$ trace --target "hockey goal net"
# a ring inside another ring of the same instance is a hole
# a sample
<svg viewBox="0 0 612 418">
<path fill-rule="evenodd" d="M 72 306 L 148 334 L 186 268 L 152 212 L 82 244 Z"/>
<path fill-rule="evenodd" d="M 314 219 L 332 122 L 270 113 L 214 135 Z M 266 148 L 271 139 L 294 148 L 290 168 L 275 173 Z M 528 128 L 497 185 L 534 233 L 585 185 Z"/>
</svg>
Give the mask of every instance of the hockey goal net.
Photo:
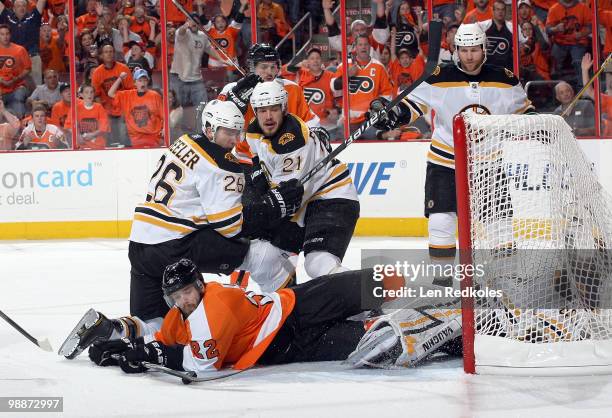
<svg viewBox="0 0 612 418">
<path fill-rule="evenodd" d="M 584 374 L 612 372 L 612 224 L 611 200 L 600 184 L 592 164 L 586 157 L 568 126 L 561 117 L 550 115 L 506 115 L 502 116 L 460 115 L 455 118 L 454 129 L 459 230 L 460 263 L 474 265 L 474 274 L 462 282 L 462 288 L 482 291 L 462 299 L 464 343 L 464 368 L 469 373 L 532 374 Z"/>
</svg>

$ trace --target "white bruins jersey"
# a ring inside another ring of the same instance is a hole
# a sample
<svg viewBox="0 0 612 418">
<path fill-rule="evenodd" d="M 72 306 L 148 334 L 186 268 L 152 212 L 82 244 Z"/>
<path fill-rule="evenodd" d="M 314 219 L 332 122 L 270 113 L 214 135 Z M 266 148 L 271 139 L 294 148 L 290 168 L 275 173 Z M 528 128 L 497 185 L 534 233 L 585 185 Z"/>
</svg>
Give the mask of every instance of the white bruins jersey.
<svg viewBox="0 0 612 418">
<path fill-rule="evenodd" d="M 245 181 L 240 165 L 232 153 L 209 141 L 206 137 L 199 135 L 183 135 L 162 155 L 149 183 L 145 202 L 136 206 L 130 240 L 146 244 L 155 244 L 183 237 L 202 228 L 212 228 L 224 236 L 232 237 L 240 233 L 243 221 L 241 199 Z"/>
<path fill-rule="evenodd" d="M 520 114 L 532 109 L 532 105 L 519 81 L 512 72 L 504 68 L 485 64 L 478 75 L 468 75 L 458 69 L 454 64 L 437 67 L 429 78 L 418 86 L 403 102 L 411 108 L 410 123 L 414 121 L 425 112 L 427 107 L 435 111 L 434 126 L 428 160 L 429 162 L 454 169 L 453 119 L 456 114 L 467 112 L 472 112 L 482 114 Z M 402 119 L 408 121 L 404 114 Z"/>
<path fill-rule="evenodd" d="M 276 134 L 270 138 L 263 134 L 256 119 L 251 120 L 246 133 L 246 140 L 253 155 L 257 155 L 269 174 L 272 185 L 293 179 L 299 179 L 307 173 L 323 158 L 329 154 L 319 140 L 310 136 L 308 126 L 300 119 L 291 113 L 287 113 L 285 120 Z M 303 220 L 306 204 L 312 200 L 341 198 L 352 200 L 359 200 L 346 164 L 334 160 L 314 175 L 304 186 L 304 193 L 301 210 L 291 219 L 303 226 Z"/>
</svg>

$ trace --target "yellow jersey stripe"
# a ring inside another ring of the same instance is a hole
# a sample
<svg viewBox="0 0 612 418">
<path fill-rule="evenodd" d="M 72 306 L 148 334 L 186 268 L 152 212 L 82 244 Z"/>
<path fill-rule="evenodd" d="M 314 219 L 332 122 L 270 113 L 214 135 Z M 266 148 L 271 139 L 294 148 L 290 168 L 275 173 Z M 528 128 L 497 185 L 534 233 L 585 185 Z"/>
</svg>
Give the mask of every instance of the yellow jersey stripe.
<svg viewBox="0 0 612 418">
<path fill-rule="evenodd" d="M 173 224 L 167 222 L 160 219 L 156 218 L 143 214 L 138 213 L 134 215 L 134 220 L 135 220 L 147 223 L 163 228 L 170 230 L 179 232 L 183 234 L 189 234 L 195 230 L 186 227 Z"/>
<path fill-rule="evenodd" d="M 243 207 L 240 203 L 240 205 L 225 211 L 213 214 L 206 215 L 209 222 L 217 222 L 231 217 L 241 212 L 243 208 Z"/>
</svg>

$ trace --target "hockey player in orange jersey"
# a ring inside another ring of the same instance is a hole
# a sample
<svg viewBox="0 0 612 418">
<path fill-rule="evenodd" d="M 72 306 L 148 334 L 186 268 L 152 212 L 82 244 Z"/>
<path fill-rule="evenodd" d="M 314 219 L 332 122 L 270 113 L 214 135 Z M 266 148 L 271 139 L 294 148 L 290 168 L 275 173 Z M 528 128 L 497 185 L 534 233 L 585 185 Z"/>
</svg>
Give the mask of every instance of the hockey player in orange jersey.
<svg viewBox="0 0 612 418">
<path fill-rule="evenodd" d="M 150 180 L 145 199 L 135 209 L 128 254 L 131 263 L 130 314 L 139 318 L 139 322 L 132 317 L 110 320 L 93 310 L 88 311 L 63 344 L 60 353 L 68 358 L 74 358 L 95 340 L 133 336 L 137 328 L 157 329 L 168 310 L 161 291 L 162 274 L 166 266 L 184 257 L 191 258 L 202 272 L 229 274 L 236 269 L 247 270 L 264 291 L 272 291 L 284 287 L 294 277 L 295 267 L 286 252 L 263 240 L 256 240 L 262 230 L 294 214 L 302 201 L 303 189 L 296 180 L 280 183 L 274 188 L 263 193 L 253 193 L 249 182 L 245 180 L 241 167 L 230 151 L 239 139 L 244 121 L 241 113 L 232 103 L 213 100 L 207 104 L 203 114 L 203 135 L 183 135 L 162 155 Z M 97 324 L 102 324 L 98 331 L 88 329 Z"/>
<path fill-rule="evenodd" d="M 176 370 L 200 373 L 214 372 L 227 367 L 243 371 L 255 365 L 269 365 L 300 362 L 345 360 L 353 367 L 382 367 L 415 364 L 437 350 L 446 339 L 438 336 L 456 335 L 461 331 L 459 309 L 396 309 L 401 306 L 412 306 L 415 298 L 400 299 L 400 291 L 407 283 L 403 277 L 392 274 L 377 277 L 374 268 L 322 276 L 297 286 L 268 293 L 247 292 L 236 286 L 204 281 L 195 264 L 186 258 L 165 268 L 162 287 L 166 301 L 171 308 L 165 318 L 160 330 L 153 335 L 147 334 L 135 338 L 96 342 L 89 350 L 90 359 L 100 366 L 119 365 L 125 373 L 145 373 L 148 367 L 141 362 L 157 364 Z M 379 308 L 392 309 L 393 313 L 377 317 L 367 332 L 362 321 L 346 318 Z"/>
</svg>

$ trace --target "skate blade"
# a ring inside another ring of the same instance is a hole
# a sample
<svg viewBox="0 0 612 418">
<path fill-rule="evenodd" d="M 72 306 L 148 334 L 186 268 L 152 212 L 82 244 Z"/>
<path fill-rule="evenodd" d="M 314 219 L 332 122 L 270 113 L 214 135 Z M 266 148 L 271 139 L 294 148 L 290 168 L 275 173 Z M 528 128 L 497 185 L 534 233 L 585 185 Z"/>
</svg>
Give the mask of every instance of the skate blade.
<svg viewBox="0 0 612 418">
<path fill-rule="evenodd" d="M 88 329 L 95 324 L 99 317 L 98 313 L 93 309 L 89 309 L 77 324 L 68 336 L 58 351 L 58 354 L 63 356 L 69 359 L 73 359 L 80 354 L 84 350 L 79 350 L 78 344 L 80 340 L 80 336 Z"/>
</svg>

